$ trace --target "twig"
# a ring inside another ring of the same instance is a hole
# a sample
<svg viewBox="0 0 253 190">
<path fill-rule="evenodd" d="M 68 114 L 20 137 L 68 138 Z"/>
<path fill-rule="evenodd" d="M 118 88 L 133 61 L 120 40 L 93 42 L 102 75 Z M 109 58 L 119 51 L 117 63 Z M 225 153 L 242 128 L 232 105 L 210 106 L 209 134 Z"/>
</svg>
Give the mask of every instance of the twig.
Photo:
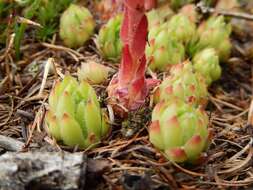
<svg viewBox="0 0 253 190">
<path fill-rule="evenodd" d="M 190 175 L 195 176 L 201 177 L 205 177 L 208 175 L 203 173 L 199 173 L 192 171 L 188 170 L 182 167 L 176 163 L 175 162 L 171 162 L 172 164 L 183 172 Z"/>
<path fill-rule="evenodd" d="M 239 19 L 243 19 L 251 21 L 253 21 L 253 15 L 251 14 L 244 13 L 234 12 L 218 9 L 211 8 L 206 6 L 204 6 L 202 2 L 201 2 L 197 4 L 197 9 L 198 7 L 200 11 L 205 14 L 208 13 L 217 13 L 217 14 L 226 16 L 230 17 L 234 17 Z"/>
<path fill-rule="evenodd" d="M 226 161 L 228 162 L 229 161 L 230 162 L 237 159 L 238 158 L 249 149 L 251 148 L 253 143 L 253 139 L 251 138 L 249 143 L 240 151 Z"/>
<path fill-rule="evenodd" d="M 111 172 L 112 171 L 120 171 L 125 170 L 140 171 L 152 171 L 152 169 L 143 167 L 129 167 L 121 166 L 123 167 L 116 168 L 112 168 Z"/>
<path fill-rule="evenodd" d="M 34 26 L 41 28 L 42 28 L 44 27 L 40 24 L 29 19 L 22 17 L 18 16 L 20 17 L 17 17 L 17 21 L 18 23 L 22 23 Z"/>
<path fill-rule="evenodd" d="M 251 101 L 249 110 L 248 115 L 248 122 L 247 120 L 248 124 L 249 124 L 253 125 L 253 98 Z"/>
<path fill-rule="evenodd" d="M 210 97 L 210 100 L 224 105 L 230 108 L 240 111 L 244 111 L 244 109 L 235 105 L 232 104 L 219 99 L 214 97 Z"/>
<path fill-rule="evenodd" d="M 244 169 L 246 165 L 247 166 L 251 160 L 252 159 L 253 149 L 251 148 L 249 153 L 245 160 L 242 161 L 238 164 L 233 167 L 231 167 L 228 169 L 219 171 L 218 174 L 229 174 L 234 173 L 242 169 L 243 167 Z"/>
<path fill-rule="evenodd" d="M 63 47 L 65 46 L 56 45 L 45 43 L 40 43 L 44 46 L 51 49 L 56 50 L 64 51 L 70 55 L 71 55 L 73 59 L 77 62 L 79 61 L 79 57 L 80 58 L 85 60 L 85 57 L 81 54 L 80 53 L 69 48 Z"/>
<path fill-rule="evenodd" d="M 15 34 L 11 34 L 13 35 L 10 35 L 10 40 L 8 42 L 7 47 L 3 55 L 1 56 L 0 57 L 0 62 L 3 61 L 6 56 L 7 56 L 11 49 L 14 43 Z"/>
<path fill-rule="evenodd" d="M 47 61 L 46 65 L 45 66 L 43 77 L 40 89 L 38 95 L 39 96 L 41 96 L 46 85 L 47 78 L 49 73 L 50 73 L 50 68 L 55 67 L 54 64 L 54 60 L 53 58 L 49 58 Z"/>
</svg>

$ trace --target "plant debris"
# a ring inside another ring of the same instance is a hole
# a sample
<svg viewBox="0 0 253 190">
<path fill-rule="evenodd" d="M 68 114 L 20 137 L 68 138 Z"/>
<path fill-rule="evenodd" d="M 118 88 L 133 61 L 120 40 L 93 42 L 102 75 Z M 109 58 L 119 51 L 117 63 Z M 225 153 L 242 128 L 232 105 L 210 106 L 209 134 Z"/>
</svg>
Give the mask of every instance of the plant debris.
<svg viewBox="0 0 253 190">
<path fill-rule="evenodd" d="M 112 131 L 108 137 L 103 139 L 97 148 L 80 152 L 77 147 L 71 148 L 58 144 L 46 134 L 44 126 L 44 121 L 49 93 L 56 80 L 62 79 L 65 74 L 69 73 L 74 75 L 82 63 L 92 61 L 106 65 L 118 71 L 118 65 L 109 61 L 105 61 L 100 57 L 93 40 L 88 41 L 85 45 L 75 50 L 63 46 L 56 34 L 46 41 L 42 42 L 33 39 L 33 31 L 27 30 L 22 41 L 20 48 L 21 60 L 16 59 L 13 33 L 5 31 L 7 46 L 0 44 L 0 136 L 0 189 L 12 189 L 16 185 L 20 185 L 18 189 L 44 189 L 36 185 L 42 185 L 47 178 L 53 183 L 59 185 L 42 186 L 46 189 L 63 189 L 67 187 L 74 189 L 142 189 L 201 189 L 249 189 L 253 187 L 253 169 L 252 164 L 253 150 L 252 146 L 253 140 L 252 108 L 250 106 L 252 100 L 253 50 L 253 25 L 251 19 L 253 6 L 251 2 L 245 10 L 248 15 L 236 15 L 234 11 L 225 10 L 232 14 L 218 13 L 232 18 L 233 31 L 232 36 L 232 56 L 227 60 L 228 64 L 222 66 L 222 77 L 210 86 L 209 91 L 211 95 L 207 110 L 209 117 L 209 126 L 213 134 L 213 140 L 202 163 L 196 166 L 185 164 L 180 165 L 167 161 L 162 153 L 155 149 L 148 139 L 147 127 L 151 117 L 148 111 L 142 111 L 146 118 L 141 121 L 142 126 L 132 136 L 122 135 L 121 124 L 122 120 L 115 116 L 108 106 Z M 92 158 L 90 171 L 93 178 L 82 178 L 88 180 L 93 186 L 92 180 L 99 179 L 93 182 L 98 186 L 85 188 L 85 184 L 73 184 L 73 177 L 80 183 L 80 177 L 87 176 L 87 169 L 86 165 L 88 158 Z M 103 105 L 107 97 L 104 93 L 111 79 L 111 76 L 103 84 L 93 85 L 96 90 L 102 105 Z M 140 121 L 137 113 L 137 117 L 129 117 L 130 125 L 139 125 Z M 46 169 L 54 167 L 53 174 Z M 14 173 L 5 172 L 14 167 Z M 52 146 L 57 150 L 47 150 Z M 42 148 L 48 151 L 42 153 Z M 54 168 L 58 161 L 58 168 Z M 17 141 L 16 145 L 11 141 Z M 71 178 L 70 182 L 65 179 Z M 18 151 L 13 153 L 8 151 Z M 51 66 L 48 68 L 49 61 Z M 93 3 L 89 1 L 89 5 Z M 46 168 L 44 164 L 48 164 Z"/>
</svg>

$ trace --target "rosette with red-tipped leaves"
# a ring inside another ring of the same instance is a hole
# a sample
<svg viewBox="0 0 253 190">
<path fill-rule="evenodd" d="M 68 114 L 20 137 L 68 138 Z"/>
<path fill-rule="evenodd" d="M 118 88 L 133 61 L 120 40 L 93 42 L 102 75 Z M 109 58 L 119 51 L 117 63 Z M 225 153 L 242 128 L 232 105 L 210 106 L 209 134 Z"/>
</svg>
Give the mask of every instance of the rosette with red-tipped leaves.
<svg viewBox="0 0 253 190">
<path fill-rule="evenodd" d="M 176 65 L 171 68 L 170 75 L 166 78 L 163 81 L 156 90 L 155 95 L 155 102 L 173 100 L 174 98 L 178 98 L 185 102 L 190 104 L 196 106 L 202 105 L 204 107 L 207 101 L 208 97 L 208 95 L 207 86 L 204 78 L 200 73 L 194 72 L 193 67 L 191 62 L 187 61 L 186 62 L 179 64 Z"/>
<path fill-rule="evenodd" d="M 198 52 L 206 48 L 214 48 L 218 54 L 219 58 L 221 61 L 225 61 L 229 58 L 231 51 L 231 47 L 232 47 L 230 39 L 231 29 L 231 24 L 226 24 L 223 16 L 213 16 L 208 19 L 208 20 L 204 22 L 199 26 L 198 31 L 199 39 L 189 47 L 189 51 L 192 56 Z"/>
<path fill-rule="evenodd" d="M 149 68 L 153 70 L 164 71 L 169 70 L 171 66 L 179 63 L 183 61 L 185 57 L 185 50 L 183 44 L 177 40 L 172 37 L 173 36 L 168 33 L 167 23 L 163 23 L 165 24 L 158 24 L 153 26 L 150 30 L 148 35 L 148 39 L 149 43 L 146 44 L 146 51 L 145 49 L 146 54 L 149 64 Z"/>
<path fill-rule="evenodd" d="M 148 25 L 149 30 L 153 28 L 155 25 L 162 24 L 169 20 L 174 14 L 174 13 L 170 6 L 167 3 L 160 6 L 159 6 L 155 9 L 153 9 L 146 13 L 148 20 Z"/>
<path fill-rule="evenodd" d="M 107 123 L 107 117 L 104 111 L 101 110 L 97 98 L 96 94 L 94 90 L 87 82 L 83 81 L 78 84 L 77 80 L 70 76 L 65 76 L 62 82 L 57 82 L 50 94 L 49 99 L 49 109 L 46 115 L 46 123 L 48 130 L 49 134 L 53 136 L 56 140 L 61 141 L 66 145 L 73 147 L 78 146 L 81 148 L 85 148 L 99 142 L 103 136 L 105 136 L 108 131 L 109 127 Z"/>
<path fill-rule="evenodd" d="M 196 5 L 192 4 L 188 4 L 184 6 L 183 6 L 180 10 L 179 12 L 187 17 L 188 17 L 188 18 L 191 22 L 195 23 L 197 22 L 199 18 L 198 19 L 199 15 L 198 14 Z"/>
<path fill-rule="evenodd" d="M 198 161 L 201 156 L 201 153 L 207 148 L 210 141 L 210 135 L 208 131 L 208 116 L 202 109 L 196 108 L 177 99 L 172 100 L 167 102 L 163 101 L 157 104 L 154 109 L 152 113 L 152 122 L 149 128 L 149 138 L 152 144 L 157 148 L 164 152 L 166 157 L 170 160 L 174 162 L 189 162 L 193 163 Z"/>
<path fill-rule="evenodd" d="M 177 13 L 179 14 L 174 15 L 168 22 L 167 28 L 169 36 L 179 42 L 183 43 L 184 45 L 188 45 L 189 42 L 196 37 L 196 26 L 194 22 L 190 20 L 190 18 L 185 15 L 181 13 Z"/>
</svg>

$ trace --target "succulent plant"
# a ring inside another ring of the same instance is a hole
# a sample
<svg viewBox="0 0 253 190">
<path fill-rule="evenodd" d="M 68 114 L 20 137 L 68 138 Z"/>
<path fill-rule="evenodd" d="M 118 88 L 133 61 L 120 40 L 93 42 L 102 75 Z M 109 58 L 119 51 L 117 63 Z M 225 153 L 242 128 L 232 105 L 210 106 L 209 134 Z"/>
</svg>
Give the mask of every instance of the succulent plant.
<svg viewBox="0 0 253 190">
<path fill-rule="evenodd" d="M 46 115 L 46 124 L 48 128 L 48 132 L 57 140 L 61 140 L 64 144 L 72 147 L 77 145 L 82 148 L 85 148 L 89 146 L 93 145 L 99 141 L 108 131 L 107 118 L 104 112 L 100 108 L 95 91 L 87 82 L 83 81 L 79 84 L 73 77 L 69 76 L 65 76 L 62 82 L 58 82 L 53 89 L 50 94 L 49 99 L 49 110 Z"/>
<path fill-rule="evenodd" d="M 73 48 L 79 47 L 83 45 L 93 34 L 95 26 L 95 22 L 93 18 L 93 17 L 88 9 L 82 6 L 71 4 L 64 12 L 61 17 L 60 22 L 60 36 L 66 46 Z"/>
<path fill-rule="evenodd" d="M 196 44 L 191 47 L 191 53 L 195 54 L 196 53 L 201 50 L 205 48 L 214 48 L 217 52 L 221 61 L 225 61 L 229 58 L 231 50 L 231 44 L 229 36 L 230 36 L 231 32 L 231 25 L 225 23 L 224 18 L 223 16 L 211 16 L 206 22 L 202 23 L 198 29 L 199 39 Z"/>
<path fill-rule="evenodd" d="M 196 5 L 192 4 L 188 4 L 184 6 L 183 6 L 180 10 L 179 12 L 187 17 L 188 17 L 188 18 L 191 22 L 195 23 L 197 22 L 199 18 L 198 19 L 199 15 L 198 14 Z"/>
<path fill-rule="evenodd" d="M 184 60 L 185 53 L 184 46 L 180 43 L 173 39 L 171 37 L 167 32 L 166 23 L 162 25 L 157 25 L 152 28 L 151 29 L 148 38 L 149 43 L 147 43 L 146 48 L 146 55 L 149 62 L 149 67 L 153 70 L 164 71 L 169 69 L 172 65 L 177 64 Z"/>
<path fill-rule="evenodd" d="M 117 61 L 120 59 L 122 50 L 122 43 L 120 37 L 120 29 L 122 21 L 122 14 L 118 14 L 110 19 L 107 24 L 106 24 L 100 29 L 98 37 L 96 43 L 97 41 L 98 50 L 99 48 L 101 54 L 104 58 L 108 60 Z"/>
<path fill-rule="evenodd" d="M 167 28 L 168 28 L 168 35 L 170 35 L 170 37 L 175 39 L 175 40 L 180 42 L 186 45 L 187 44 L 196 36 L 196 26 L 194 22 L 193 22 L 186 16 L 181 13 L 177 13 L 179 14 L 175 15 L 169 20 Z"/>
<path fill-rule="evenodd" d="M 222 70 L 219 64 L 219 58 L 214 48 L 208 48 L 199 52 L 194 56 L 193 60 L 193 64 L 195 71 L 202 74 L 202 77 L 203 75 L 205 79 L 207 84 L 209 85 L 214 81 L 219 79 L 221 75 Z"/>
<path fill-rule="evenodd" d="M 95 62 L 89 62 L 85 63 L 82 63 L 81 68 L 77 70 L 79 71 L 77 72 L 79 81 L 83 81 L 84 80 L 90 83 L 91 84 L 100 84 L 104 82 L 108 77 L 109 71 L 111 70 L 110 68 L 105 66 L 101 64 L 99 64 Z"/>
<path fill-rule="evenodd" d="M 206 103 L 208 94 L 207 87 L 205 80 L 201 74 L 197 73 L 194 72 L 191 62 L 186 61 L 186 62 L 173 66 L 170 71 L 170 76 L 169 76 L 163 80 L 163 81 L 156 90 L 155 97 L 155 102 L 172 100 L 176 98 L 178 98 L 192 105 L 196 106 L 203 105 L 203 107 Z"/>
<path fill-rule="evenodd" d="M 207 148 L 210 141 L 210 136 L 208 130 L 208 118 L 206 113 L 201 108 L 196 108 L 177 99 L 174 99 L 166 102 L 162 101 L 156 105 L 152 113 L 152 122 L 149 128 L 149 138 L 152 144 L 157 148 L 164 152 L 166 157 L 171 161 L 176 162 L 187 162 L 196 163 L 200 157 L 202 152 Z"/>
<path fill-rule="evenodd" d="M 174 13 L 173 11 L 168 4 L 165 4 L 160 6 L 155 9 L 153 9 L 146 13 L 148 20 L 149 29 L 151 29 L 154 25 L 161 24 L 162 24 L 169 20 L 170 18 Z"/>
</svg>

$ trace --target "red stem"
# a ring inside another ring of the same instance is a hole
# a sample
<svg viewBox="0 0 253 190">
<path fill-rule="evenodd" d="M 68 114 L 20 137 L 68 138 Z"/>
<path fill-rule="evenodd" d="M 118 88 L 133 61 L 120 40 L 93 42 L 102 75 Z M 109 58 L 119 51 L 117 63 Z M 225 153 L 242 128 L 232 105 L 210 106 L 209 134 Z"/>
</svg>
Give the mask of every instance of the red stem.
<svg viewBox="0 0 253 190">
<path fill-rule="evenodd" d="M 147 68 L 145 53 L 146 40 L 148 25 L 147 18 L 145 14 L 145 10 L 149 9 L 155 5 L 155 0 L 124 0 L 124 17 L 123 22 L 121 27 L 121 31 L 120 35 L 123 42 L 123 49 L 121 62 L 118 74 L 114 76 L 108 88 L 109 97 L 114 100 L 116 99 L 118 101 L 116 103 L 121 105 L 130 110 L 134 110 L 139 108 L 144 102 L 151 84 L 154 86 L 155 81 L 148 81 L 145 77 L 146 66 Z"/>
</svg>

